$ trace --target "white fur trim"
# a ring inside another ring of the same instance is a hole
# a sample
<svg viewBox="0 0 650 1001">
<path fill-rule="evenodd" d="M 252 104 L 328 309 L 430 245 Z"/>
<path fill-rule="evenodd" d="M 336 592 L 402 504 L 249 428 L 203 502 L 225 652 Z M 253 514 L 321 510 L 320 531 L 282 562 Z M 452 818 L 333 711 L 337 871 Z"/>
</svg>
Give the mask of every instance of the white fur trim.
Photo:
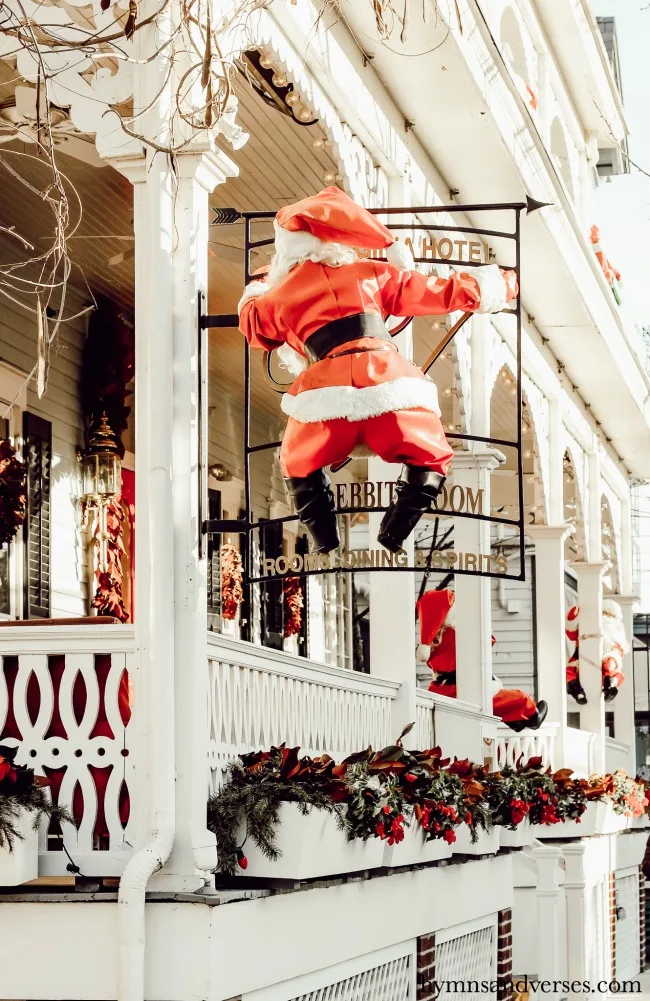
<svg viewBox="0 0 650 1001">
<path fill-rule="evenodd" d="M 249 283 L 245 288 L 237 307 L 238 314 L 240 314 L 243 306 L 248 300 L 255 298 L 263 294 L 269 290 L 269 285 L 264 281 L 260 280 L 256 280 Z"/>
<path fill-rule="evenodd" d="M 354 248 L 335 243 L 326 242 L 305 231 L 291 231 L 284 229 L 274 219 L 275 243 L 275 254 L 271 262 L 267 277 L 270 285 L 276 284 L 296 265 L 308 260 L 336 267 L 355 262 L 359 258 Z"/>
<path fill-rule="evenodd" d="M 401 270 L 414 270 L 415 264 L 412 252 L 404 242 L 395 241 L 387 250 L 387 259 L 388 263 Z"/>
<path fill-rule="evenodd" d="M 498 266 L 494 264 L 474 269 L 469 273 L 475 278 L 479 285 L 480 297 L 480 303 L 477 313 L 495 313 L 504 309 L 507 304 L 507 285 Z"/>
<path fill-rule="evenodd" d="M 501 681 L 496 676 L 492 676 L 492 693 L 494 697 L 498 692 L 502 690 L 503 686 Z"/>
<path fill-rule="evenodd" d="M 293 376 L 297 376 L 307 369 L 308 365 L 307 359 L 288 344 L 284 343 L 277 349 L 276 353 L 279 365 L 286 370 Z"/>
<path fill-rule="evenodd" d="M 416 657 L 417 661 L 422 663 L 426 663 L 430 657 L 431 649 L 430 645 L 423 644 L 419 644 L 416 649 Z"/>
<path fill-rule="evenodd" d="M 296 395 L 284 394 L 280 405 L 284 413 L 302 423 L 312 423 L 340 418 L 345 418 L 353 422 L 366 420 L 386 413 L 417 408 L 422 408 L 433 412 L 440 416 L 437 389 L 432 381 L 406 376 L 400 378 L 364 388 L 357 388 L 349 386 L 332 386 L 300 392 Z"/>
</svg>

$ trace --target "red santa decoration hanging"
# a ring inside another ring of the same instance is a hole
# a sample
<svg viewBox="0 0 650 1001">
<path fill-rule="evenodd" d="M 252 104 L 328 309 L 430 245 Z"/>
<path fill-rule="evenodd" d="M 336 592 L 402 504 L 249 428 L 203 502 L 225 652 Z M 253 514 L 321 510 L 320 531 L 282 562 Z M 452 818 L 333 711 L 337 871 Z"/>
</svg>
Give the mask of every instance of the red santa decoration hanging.
<svg viewBox="0 0 650 1001">
<path fill-rule="evenodd" d="M 454 613 L 455 593 L 447 589 L 426 591 L 417 603 L 420 639 L 416 654 L 418 660 L 427 663 L 434 673 L 434 679 L 429 687 L 430 691 L 453 698 L 457 697 L 456 672 L 456 637 Z M 548 710 L 547 703 L 541 699 L 537 704 L 534 699 L 522 690 L 504 689 L 499 679 L 493 676 L 493 713 L 512 729 L 517 732 L 527 729 L 538 729 L 546 717 Z M 492 645 L 496 642 L 492 636 Z"/>
<path fill-rule="evenodd" d="M 610 599 L 604 599 L 602 605 L 602 622 L 603 648 L 601 668 L 602 690 L 606 702 L 613 701 L 625 677 L 622 669 L 624 656 L 630 651 L 629 643 L 625 632 L 620 604 Z M 578 704 L 585 705 L 588 700 L 579 678 L 579 606 L 576 605 L 569 609 L 566 619 L 566 636 L 574 646 L 566 667 L 567 693 L 573 697 Z"/>
<path fill-rule="evenodd" d="M 240 329 L 252 347 L 278 351 L 279 361 L 297 377 L 281 402 L 288 419 L 280 454 L 282 470 L 298 516 L 310 532 L 315 552 L 329 552 L 340 546 L 334 496 L 324 467 L 342 462 L 362 444 L 386 461 L 404 463 L 396 488 L 396 496 L 382 520 L 378 539 L 389 551 L 397 552 L 442 488 L 453 454 L 442 428 L 436 386 L 421 370 L 400 355 L 384 324 L 388 316 L 442 315 L 455 311 L 490 313 L 501 311 L 517 294 L 516 275 L 489 264 L 475 269 L 471 274 L 455 273 L 449 279 L 428 278 L 415 271 L 412 255 L 375 216 L 354 202 L 336 186 L 281 209 L 275 219 L 275 253 L 265 279 L 249 283 L 239 303 Z M 386 251 L 386 261 L 359 258 L 356 249 Z"/>
</svg>

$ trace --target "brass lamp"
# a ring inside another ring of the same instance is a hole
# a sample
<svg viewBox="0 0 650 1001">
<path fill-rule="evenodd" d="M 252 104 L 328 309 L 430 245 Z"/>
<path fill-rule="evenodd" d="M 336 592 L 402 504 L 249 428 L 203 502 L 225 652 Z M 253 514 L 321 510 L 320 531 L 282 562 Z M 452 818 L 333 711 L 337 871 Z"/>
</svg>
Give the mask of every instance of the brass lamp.
<svg viewBox="0 0 650 1001">
<path fill-rule="evenodd" d="M 106 412 L 104 410 L 99 419 L 91 428 L 88 446 L 82 458 L 83 493 L 85 501 L 86 519 L 91 509 L 96 509 L 98 513 L 99 529 L 97 536 L 99 547 L 99 568 L 102 573 L 108 572 L 108 543 L 110 539 L 107 529 L 107 512 L 110 501 L 121 492 L 121 464 L 119 439 L 110 426 Z"/>
</svg>

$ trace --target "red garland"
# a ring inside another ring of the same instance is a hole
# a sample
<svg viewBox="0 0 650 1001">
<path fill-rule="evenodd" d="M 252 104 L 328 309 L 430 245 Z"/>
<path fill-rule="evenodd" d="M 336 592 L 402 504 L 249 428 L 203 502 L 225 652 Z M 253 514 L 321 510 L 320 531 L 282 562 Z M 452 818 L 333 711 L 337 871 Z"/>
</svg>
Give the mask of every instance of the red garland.
<svg viewBox="0 0 650 1001">
<path fill-rule="evenodd" d="M 26 512 L 26 466 L 15 457 L 15 449 L 7 439 L 0 440 L 0 545 L 10 542 L 14 537 L 25 518 Z"/>
<path fill-rule="evenodd" d="M 107 510 L 107 531 L 110 537 L 107 545 L 108 565 L 108 572 L 101 572 L 97 567 L 95 574 L 98 584 L 96 592 L 92 602 L 92 607 L 98 610 L 98 614 L 112 616 L 123 622 L 129 622 L 129 615 L 123 600 L 122 585 L 123 576 L 122 561 L 122 555 L 125 551 L 122 539 L 122 526 L 125 516 L 120 500 L 116 498 L 110 501 Z M 96 538 L 99 529 L 99 519 L 97 519 L 94 534 Z"/>
<path fill-rule="evenodd" d="M 302 609 L 304 605 L 303 590 L 298 577 L 290 576 L 284 579 L 283 584 L 284 614 L 284 636 L 289 637 L 300 633 L 302 624 Z"/>
<path fill-rule="evenodd" d="M 241 556 L 235 546 L 231 544 L 223 544 L 220 551 L 221 571 L 221 592 L 222 604 L 221 613 L 223 618 L 229 620 L 235 619 L 240 605 L 243 600 L 243 577 Z"/>
</svg>

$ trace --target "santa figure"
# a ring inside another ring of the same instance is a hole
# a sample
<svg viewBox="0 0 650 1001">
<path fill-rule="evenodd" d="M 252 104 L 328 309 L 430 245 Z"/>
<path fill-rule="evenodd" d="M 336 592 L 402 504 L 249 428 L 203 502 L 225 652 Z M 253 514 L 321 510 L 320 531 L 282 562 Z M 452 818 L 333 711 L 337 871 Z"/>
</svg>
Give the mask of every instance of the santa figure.
<svg viewBox="0 0 650 1001">
<path fill-rule="evenodd" d="M 424 592 L 417 604 L 420 638 L 416 654 L 418 660 L 427 663 L 434 673 L 434 679 L 429 687 L 430 691 L 453 698 L 457 697 L 456 674 L 456 650 L 454 612 L 455 595 L 453 591 L 443 589 Z M 504 689 L 499 680 L 493 676 L 493 713 L 517 733 L 525 729 L 538 729 L 546 717 L 549 707 L 542 699 L 538 703 L 524 691 Z M 496 642 L 492 636 L 492 645 Z"/>
<path fill-rule="evenodd" d="M 339 547 L 339 538 L 334 497 L 324 467 L 344 461 L 361 445 L 386 461 L 404 463 L 396 488 L 396 494 L 381 523 L 378 541 L 392 552 L 397 552 L 442 488 L 453 454 L 442 429 L 436 386 L 421 370 L 400 355 L 384 323 L 388 316 L 442 315 L 455 311 L 490 313 L 502 310 L 517 293 L 516 276 L 493 265 L 476 268 L 470 274 L 456 273 L 446 280 L 420 275 L 414 268 L 412 255 L 375 216 L 356 204 L 337 186 L 280 209 L 275 220 L 275 253 L 265 280 L 252 281 L 239 302 L 240 329 L 252 347 L 277 351 L 280 362 L 297 378 L 282 400 L 282 410 L 289 416 L 280 453 L 281 466 L 298 516 L 312 536 L 314 551 L 326 553 Z M 387 262 L 358 257 L 356 250 L 386 251 Z"/>
<path fill-rule="evenodd" d="M 630 647 L 624 630 L 621 606 L 611 599 L 604 599 L 602 605 L 602 620 L 603 648 L 601 670 L 603 695 L 606 702 L 610 702 L 617 696 L 619 688 L 624 680 L 622 668 L 624 656 L 629 652 Z M 583 705 L 588 701 L 579 677 L 579 605 L 569 609 L 566 620 L 566 636 L 575 646 L 569 658 L 566 669 L 567 693 L 573 697 L 578 704 Z"/>
</svg>

